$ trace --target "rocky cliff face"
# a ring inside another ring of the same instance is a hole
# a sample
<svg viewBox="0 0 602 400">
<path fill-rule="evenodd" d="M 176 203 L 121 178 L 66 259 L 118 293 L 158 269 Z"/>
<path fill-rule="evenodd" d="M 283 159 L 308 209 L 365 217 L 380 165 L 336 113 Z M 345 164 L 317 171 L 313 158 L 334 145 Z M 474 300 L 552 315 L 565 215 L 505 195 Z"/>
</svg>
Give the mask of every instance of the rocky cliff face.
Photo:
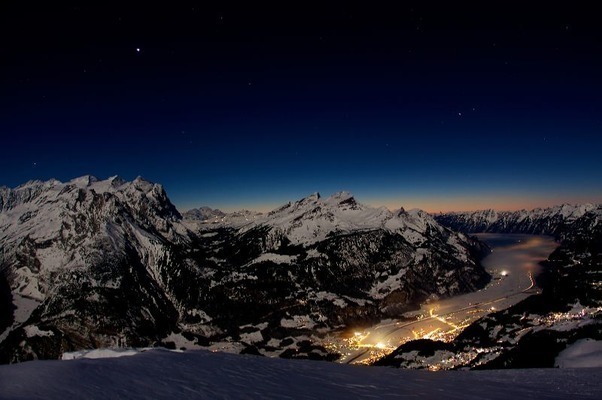
<svg viewBox="0 0 602 400">
<path fill-rule="evenodd" d="M 128 183 L 116 177 L 103 181 L 87 176 L 63 184 L 57 181 L 27 183 L 13 190 L 4 189 L 1 194 L 0 233 L 2 277 L 12 296 L 11 304 L 6 306 L 13 316 L 4 320 L 2 350 L 7 362 L 34 356 L 44 358 L 60 356 L 61 350 L 127 344 L 136 345 L 159 339 L 176 326 L 179 304 L 170 294 L 173 286 L 172 269 L 178 266 L 181 248 L 191 242 L 186 231 L 178 222 L 181 216 L 169 201 L 161 186 L 138 179 Z"/>
<path fill-rule="evenodd" d="M 63 351 L 110 346 L 142 346 L 159 344 L 191 348 L 199 346 L 288 357 L 333 358 L 311 340 L 338 327 L 362 323 L 399 314 L 430 296 L 442 297 L 473 290 L 487 282 L 488 276 L 477 261 L 483 249 L 477 241 L 440 226 L 432 217 L 418 210 L 393 212 L 363 206 L 345 192 L 323 199 L 316 194 L 263 215 L 247 212 L 231 214 L 205 209 L 180 215 L 160 186 L 139 178 L 129 183 L 116 177 L 101 181 L 88 175 L 68 182 L 30 182 L 14 189 L 0 188 L 0 333 L 0 356 L 3 362 L 60 357 Z"/>
</svg>

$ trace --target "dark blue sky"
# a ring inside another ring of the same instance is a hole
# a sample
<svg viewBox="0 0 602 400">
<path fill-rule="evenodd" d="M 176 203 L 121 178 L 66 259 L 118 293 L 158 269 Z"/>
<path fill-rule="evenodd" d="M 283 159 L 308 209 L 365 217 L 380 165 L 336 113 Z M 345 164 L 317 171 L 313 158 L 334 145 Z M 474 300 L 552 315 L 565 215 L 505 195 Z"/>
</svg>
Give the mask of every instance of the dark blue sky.
<svg viewBox="0 0 602 400">
<path fill-rule="evenodd" d="M 354 192 L 359 200 L 377 205 L 421 207 L 431 211 L 491 207 L 511 209 L 565 202 L 602 201 L 602 31 L 593 11 L 575 6 L 539 8 L 507 4 L 422 6 L 420 2 L 404 2 L 404 7 L 388 8 L 367 5 L 294 3 L 272 7 L 204 5 L 200 2 L 184 2 L 177 6 L 60 6 L 2 5 L 0 57 L 0 185 L 15 186 L 30 179 L 68 179 L 88 173 L 102 178 L 118 174 L 129 180 L 139 175 L 164 185 L 173 201 L 182 209 L 203 205 L 224 208 L 265 208 L 318 191 L 324 194 L 344 189 Z"/>
</svg>

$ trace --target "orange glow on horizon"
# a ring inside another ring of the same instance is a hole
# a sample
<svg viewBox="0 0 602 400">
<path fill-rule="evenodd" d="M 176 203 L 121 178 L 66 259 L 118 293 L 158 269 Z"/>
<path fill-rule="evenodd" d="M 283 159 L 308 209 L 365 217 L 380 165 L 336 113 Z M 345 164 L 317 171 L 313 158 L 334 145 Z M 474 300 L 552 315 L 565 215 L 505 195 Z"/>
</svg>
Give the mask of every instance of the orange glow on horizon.
<svg viewBox="0 0 602 400">
<path fill-rule="evenodd" d="M 524 209 L 529 210 L 550 207 L 566 203 L 573 204 L 591 203 L 596 204 L 602 203 L 602 195 L 596 196 L 509 196 L 502 196 L 484 195 L 482 196 L 450 197 L 433 196 L 409 197 L 400 196 L 393 198 L 367 198 L 360 196 L 356 196 L 357 202 L 373 207 L 385 207 L 393 211 L 402 207 L 407 210 L 416 208 L 431 213 L 473 211 L 491 209 L 498 211 L 515 211 Z M 233 212 L 245 209 L 263 213 L 267 213 L 280 207 L 287 202 L 280 203 L 259 203 L 218 207 L 214 207 L 226 212 Z M 182 211 L 195 207 L 182 207 Z"/>
<path fill-rule="evenodd" d="M 384 206 L 392 210 L 398 209 L 402 207 L 407 210 L 415 208 L 421 209 L 429 213 L 474 211 L 488 209 L 493 209 L 497 211 L 515 211 L 524 209 L 529 210 L 550 207 L 566 203 L 574 204 L 591 203 L 595 204 L 602 202 L 602 198 L 584 197 L 519 197 L 484 196 L 480 197 L 431 198 L 411 198 L 395 200 L 390 199 L 382 200 L 373 199 L 365 203 L 372 206 Z"/>
</svg>

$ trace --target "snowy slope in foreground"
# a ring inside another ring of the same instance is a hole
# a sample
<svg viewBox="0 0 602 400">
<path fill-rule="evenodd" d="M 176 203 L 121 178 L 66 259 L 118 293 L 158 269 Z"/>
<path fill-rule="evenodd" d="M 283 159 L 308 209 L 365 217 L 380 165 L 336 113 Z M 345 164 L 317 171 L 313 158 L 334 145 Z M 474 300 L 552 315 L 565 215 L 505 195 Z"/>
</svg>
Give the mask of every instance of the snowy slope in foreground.
<svg viewBox="0 0 602 400">
<path fill-rule="evenodd" d="M 316 399 L 343 398 L 398 398 L 511 399 L 563 399 L 602 398 L 602 369 L 567 370 L 563 369 L 448 372 L 429 372 L 343 365 L 312 361 L 273 359 L 197 351 L 178 353 L 163 351 L 150 351 L 130 357 L 107 359 L 82 359 L 71 361 L 37 361 L 11 365 L 0 365 L 0 396 L 4 399 L 53 399 L 76 398 L 96 399 L 143 398 L 167 399 L 208 398 Z"/>
</svg>

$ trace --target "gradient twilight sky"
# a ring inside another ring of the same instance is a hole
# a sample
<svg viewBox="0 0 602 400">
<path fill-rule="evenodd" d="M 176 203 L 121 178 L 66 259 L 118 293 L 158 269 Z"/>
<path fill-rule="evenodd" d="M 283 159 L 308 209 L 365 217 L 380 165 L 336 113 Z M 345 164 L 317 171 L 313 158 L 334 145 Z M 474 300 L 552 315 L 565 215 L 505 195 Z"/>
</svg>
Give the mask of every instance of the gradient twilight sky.
<svg viewBox="0 0 602 400">
<path fill-rule="evenodd" d="M 31 179 L 56 178 L 63 181 L 89 173 L 102 179 L 117 174 L 128 180 L 139 176 L 163 184 L 173 202 L 182 210 L 203 205 L 229 210 L 244 208 L 266 210 L 317 191 L 326 196 L 341 189 L 351 191 L 361 203 L 441 211 L 486 208 L 517 209 L 571 202 L 602 202 L 602 27 L 594 10 L 583 4 L 532 6 L 512 2 L 448 3 L 399 2 L 396 8 L 353 2 L 333 3 L 283 2 L 277 6 L 237 5 L 189 1 L 163 5 L 93 6 L 86 2 L 35 7 L 27 2 L 0 5 L 0 185 L 13 187 Z"/>
</svg>

